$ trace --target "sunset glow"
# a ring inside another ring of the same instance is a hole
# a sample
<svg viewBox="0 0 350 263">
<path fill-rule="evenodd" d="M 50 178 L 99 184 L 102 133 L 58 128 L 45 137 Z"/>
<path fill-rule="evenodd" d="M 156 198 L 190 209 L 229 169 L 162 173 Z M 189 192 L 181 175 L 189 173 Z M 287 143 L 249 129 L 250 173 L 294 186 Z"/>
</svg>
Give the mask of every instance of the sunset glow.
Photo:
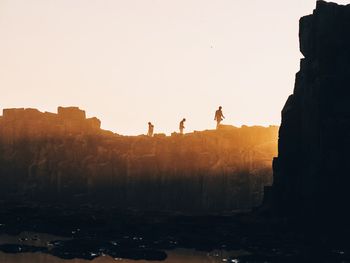
<svg viewBox="0 0 350 263">
<path fill-rule="evenodd" d="M 293 73 L 298 72 L 300 55 L 298 43 L 298 21 L 300 17 L 309 13 L 315 6 L 315 0 L 270 1 L 204 0 L 152 0 L 146 1 L 122 0 L 0 0 L 0 83 L 1 99 L 0 108 L 31 107 L 46 111 L 56 112 L 57 106 L 77 106 L 86 110 L 88 116 L 95 116 L 101 119 L 103 128 L 122 134 L 139 134 L 147 132 L 147 124 L 150 120 L 155 126 L 155 133 L 163 132 L 168 134 L 177 129 L 181 119 L 186 118 L 186 132 L 215 128 L 214 113 L 221 104 L 225 117 L 224 124 L 241 125 L 280 125 L 280 111 L 288 95 L 292 93 L 294 82 Z M 335 1 L 344 5 L 350 1 Z"/>
</svg>

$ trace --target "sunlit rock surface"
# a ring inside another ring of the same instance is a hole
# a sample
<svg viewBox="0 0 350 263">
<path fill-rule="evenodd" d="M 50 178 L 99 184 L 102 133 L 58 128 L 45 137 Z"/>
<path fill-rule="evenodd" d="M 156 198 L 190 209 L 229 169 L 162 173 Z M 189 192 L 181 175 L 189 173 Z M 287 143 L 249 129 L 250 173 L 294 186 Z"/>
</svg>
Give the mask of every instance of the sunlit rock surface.
<svg viewBox="0 0 350 263">
<path fill-rule="evenodd" d="M 271 184 L 272 173 L 271 164 L 272 158 L 277 155 L 277 135 L 278 127 L 244 127 L 223 126 L 218 130 L 210 130 L 180 135 L 175 133 L 171 136 L 157 135 L 153 137 L 141 136 L 122 136 L 100 129 L 100 121 L 96 118 L 86 119 L 85 112 L 75 107 L 64 108 L 59 106 L 58 113 L 43 113 L 33 109 L 5 109 L 0 120 L 0 194 L 2 199 L 21 200 L 41 202 L 67 202 L 71 203 L 100 202 L 125 207 L 187 211 L 220 211 L 247 208 L 258 205 L 262 197 L 263 186 Z"/>
<path fill-rule="evenodd" d="M 300 49 L 305 58 L 301 59 L 300 70 L 296 75 L 296 79 L 294 92 L 288 99 L 282 111 L 282 122 L 279 132 L 279 156 L 274 161 L 274 168 L 273 203 L 280 212 L 293 215 L 323 215 L 319 218 L 331 217 L 336 220 L 349 213 L 348 202 L 350 198 L 349 187 L 350 183 L 349 160 L 350 134 L 350 6 L 342 6 L 335 4 L 318 1 L 317 6 L 312 15 L 301 18 L 300 23 Z"/>
</svg>

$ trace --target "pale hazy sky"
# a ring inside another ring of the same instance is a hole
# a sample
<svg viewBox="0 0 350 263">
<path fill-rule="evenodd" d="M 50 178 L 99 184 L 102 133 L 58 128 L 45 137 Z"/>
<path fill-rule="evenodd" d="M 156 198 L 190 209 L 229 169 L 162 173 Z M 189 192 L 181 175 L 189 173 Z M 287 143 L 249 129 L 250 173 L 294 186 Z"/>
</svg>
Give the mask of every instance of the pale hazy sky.
<svg viewBox="0 0 350 263">
<path fill-rule="evenodd" d="M 315 0 L 122 0 L 0 0 L 0 108 L 23 107 L 33 107 L 45 111 L 56 112 L 57 106 L 77 106 L 86 110 L 88 116 L 95 116 L 101 119 L 103 128 L 122 134 L 140 134 L 146 132 L 148 120 L 155 124 L 155 132 L 171 132 L 177 130 L 179 121 L 186 116 L 186 132 L 216 127 L 213 119 L 216 108 L 222 104 L 226 119 L 224 123 L 239 126 L 243 124 L 252 125 L 280 124 L 280 112 L 288 95 L 292 93 L 295 74 L 299 70 L 298 21 L 300 17 L 311 13 L 316 4 Z M 350 1 L 340 1 L 335 2 L 346 4 Z"/>
</svg>

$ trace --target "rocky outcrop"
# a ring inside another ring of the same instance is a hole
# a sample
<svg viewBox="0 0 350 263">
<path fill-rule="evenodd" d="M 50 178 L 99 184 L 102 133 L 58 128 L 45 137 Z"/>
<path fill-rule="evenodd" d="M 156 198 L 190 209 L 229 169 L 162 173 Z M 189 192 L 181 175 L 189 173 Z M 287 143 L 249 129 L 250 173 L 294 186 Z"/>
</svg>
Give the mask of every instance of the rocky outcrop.
<svg viewBox="0 0 350 263">
<path fill-rule="evenodd" d="M 288 99 L 282 111 L 282 122 L 279 132 L 279 153 L 278 158 L 274 159 L 273 204 L 277 211 L 287 214 L 334 216 L 346 215 L 349 211 L 348 204 L 350 197 L 350 174 L 348 165 L 350 141 L 350 5 L 344 6 L 318 1 L 317 6 L 312 15 L 301 18 L 300 23 L 300 50 L 304 56 L 300 64 L 300 70 L 296 75 L 294 92 Z"/>
<path fill-rule="evenodd" d="M 58 107 L 58 114 L 51 113 L 47 112 L 43 113 L 35 109 L 26 108 L 6 109 L 3 110 L 3 115 L 0 119 L 0 139 L 9 143 L 26 138 L 34 139 L 36 138 L 41 139 L 47 137 L 57 137 L 82 134 L 96 134 L 102 131 L 100 129 L 101 122 L 96 118 L 92 118 L 86 119 L 85 112 L 76 107 Z"/>
<path fill-rule="evenodd" d="M 58 107 L 58 113 L 43 113 L 33 109 L 5 109 L 0 120 L 0 199 L 21 199 L 36 201 L 56 201 L 73 203 L 100 202 L 126 207 L 187 211 L 191 210 L 208 211 L 220 211 L 251 207 L 258 204 L 261 199 L 263 186 L 272 182 L 271 158 L 277 154 L 277 135 L 278 127 L 244 127 L 223 126 L 218 130 L 209 130 L 181 135 L 174 133 L 171 137 L 160 134 L 153 137 L 141 136 L 122 136 L 100 129 L 100 121 L 95 118 L 86 119 L 85 112 L 77 108 L 66 108 Z"/>
</svg>

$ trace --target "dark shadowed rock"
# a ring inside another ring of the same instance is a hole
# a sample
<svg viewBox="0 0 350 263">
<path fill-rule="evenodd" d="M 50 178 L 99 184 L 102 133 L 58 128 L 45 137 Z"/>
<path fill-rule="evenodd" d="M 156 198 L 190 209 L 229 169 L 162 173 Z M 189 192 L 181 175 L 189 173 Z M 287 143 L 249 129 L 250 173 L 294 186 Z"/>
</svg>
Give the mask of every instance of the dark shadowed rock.
<svg viewBox="0 0 350 263">
<path fill-rule="evenodd" d="M 350 199 L 350 174 L 348 165 L 350 142 L 350 6 L 344 6 L 318 1 L 317 6 L 312 15 L 301 18 L 300 23 L 300 49 L 305 58 L 301 59 L 300 70 L 296 75 L 295 87 L 294 92 L 288 99 L 282 111 L 282 122 L 279 132 L 279 155 L 274 160 L 273 167 L 274 171 L 273 198 L 274 205 L 277 211 L 290 215 L 316 215 L 320 218 L 342 220 L 344 216 L 349 214 L 348 203 Z"/>
<path fill-rule="evenodd" d="M 45 247 L 41 247 L 25 245 L 13 244 L 1 244 L 0 247 L 0 251 L 7 253 L 15 254 L 18 253 L 28 253 L 43 252 L 47 252 L 47 248 Z"/>
</svg>

